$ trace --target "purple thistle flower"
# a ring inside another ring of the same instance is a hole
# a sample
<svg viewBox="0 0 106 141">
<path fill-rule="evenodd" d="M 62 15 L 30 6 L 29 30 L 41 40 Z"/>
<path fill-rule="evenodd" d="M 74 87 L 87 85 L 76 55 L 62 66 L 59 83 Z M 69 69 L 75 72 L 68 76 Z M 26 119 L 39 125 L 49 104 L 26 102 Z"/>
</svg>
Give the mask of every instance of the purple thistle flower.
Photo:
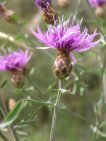
<svg viewBox="0 0 106 141">
<path fill-rule="evenodd" d="M 106 0 L 88 0 L 91 6 L 94 7 L 100 6 L 106 3 Z"/>
<path fill-rule="evenodd" d="M 51 5 L 51 0 L 35 0 L 35 4 L 41 9 L 44 10 L 48 10 L 48 6 Z"/>
<path fill-rule="evenodd" d="M 16 52 L 15 51 L 2 56 L 0 56 L 0 71 L 7 71 L 5 70 L 12 71 L 14 70 L 21 71 L 25 68 L 25 66 L 31 58 L 32 54 L 33 53 L 29 52 L 28 48 L 25 52 L 21 50 L 20 50 Z"/>
<path fill-rule="evenodd" d="M 102 40 L 100 39 L 96 41 L 93 41 L 94 39 L 98 34 L 96 31 L 92 34 L 90 34 L 89 35 L 88 30 L 86 27 L 82 32 L 81 29 L 80 24 L 75 25 L 73 24 L 71 25 L 69 19 L 67 23 L 62 20 L 59 25 L 51 26 L 49 27 L 48 31 L 44 32 L 39 28 L 41 27 L 37 27 L 37 31 L 36 33 L 33 29 L 32 32 L 32 34 L 38 39 L 45 44 L 51 48 L 55 48 L 60 52 L 64 54 L 65 53 L 72 58 L 73 61 L 75 61 L 75 57 L 73 56 L 72 51 L 81 52 L 83 52 L 89 50 L 89 49 L 94 47 Z"/>
</svg>

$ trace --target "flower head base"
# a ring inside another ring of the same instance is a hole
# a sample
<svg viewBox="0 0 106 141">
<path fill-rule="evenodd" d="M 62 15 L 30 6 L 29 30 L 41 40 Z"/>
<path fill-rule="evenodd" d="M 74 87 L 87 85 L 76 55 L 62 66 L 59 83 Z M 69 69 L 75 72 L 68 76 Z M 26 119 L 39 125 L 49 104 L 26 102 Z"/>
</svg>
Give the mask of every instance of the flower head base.
<svg viewBox="0 0 106 141">
<path fill-rule="evenodd" d="M 23 72 L 18 71 L 14 71 L 12 74 L 11 81 L 14 86 L 18 88 L 22 88 L 23 87 L 25 82 L 24 77 L 24 76 Z"/>
<path fill-rule="evenodd" d="M 69 20 L 65 22 L 63 18 L 62 21 L 60 21 L 58 25 L 55 22 L 55 26 L 50 26 L 47 32 L 43 32 L 38 26 L 37 28 L 37 32 L 36 32 L 32 30 L 33 35 L 48 46 L 52 48 L 56 48 L 60 56 L 65 55 L 65 57 L 70 58 L 68 57 L 72 58 L 73 61 L 75 61 L 75 57 L 73 56 L 72 51 L 81 52 L 83 52 L 89 50 L 91 48 L 96 46 L 101 40 L 102 39 L 96 40 L 98 41 L 93 41 L 94 39 L 97 35 L 96 31 L 92 34 L 91 35 L 88 33 L 88 29 L 86 27 L 82 32 L 81 29 L 80 24 L 76 24 L 76 25 L 70 23 L 70 18 Z M 71 67 L 69 68 L 69 65 L 66 66 L 68 67 L 70 71 L 71 69 Z M 68 61 L 70 60 L 68 59 L 67 59 Z M 59 57 L 62 58 L 64 57 Z M 67 64 L 66 62 L 65 64 Z"/>
<path fill-rule="evenodd" d="M 52 8 L 51 0 L 35 0 L 35 4 L 42 10 L 43 14 L 43 18 L 45 21 L 46 22 L 49 24 L 54 24 L 55 19 L 56 21 L 57 15 L 53 7 Z"/>
<path fill-rule="evenodd" d="M 32 55 L 33 54 L 28 51 L 30 50 L 26 50 L 25 52 L 21 50 L 17 52 L 12 52 L 6 55 L 2 56 L 0 56 L 0 71 L 10 71 L 12 74 L 12 80 L 11 78 L 12 84 L 13 82 L 15 86 L 20 87 L 24 84 L 23 81 L 23 75 L 25 74 L 26 66 L 26 65 L 31 58 Z"/>
<path fill-rule="evenodd" d="M 60 79 L 64 79 L 69 76 L 72 70 L 72 66 L 70 62 L 71 61 L 67 54 L 61 54 L 59 53 L 56 58 L 53 65 L 53 71 L 56 77 Z"/>
</svg>

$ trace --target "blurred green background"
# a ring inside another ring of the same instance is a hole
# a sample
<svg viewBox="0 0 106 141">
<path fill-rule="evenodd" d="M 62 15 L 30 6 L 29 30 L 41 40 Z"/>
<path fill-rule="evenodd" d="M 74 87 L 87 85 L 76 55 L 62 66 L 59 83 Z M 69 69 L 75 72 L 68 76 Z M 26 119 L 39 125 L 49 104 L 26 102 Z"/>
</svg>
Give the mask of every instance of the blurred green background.
<svg viewBox="0 0 106 141">
<path fill-rule="evenodd" d="M 94 134 L 91 128 L 91 125 L 95 127 L 99 119 L 100 124 L 104 121 L 105 107 L 103 107 L 101 92 L 102 83 L 101 78 L 102 71 L 100 67 L 99 57 L 101 57 L 101 62 L 103 62 L 106 51 L 105 47 L 99 46 L 90 51 L 80 54 L 76 54 L 77 63 L 73 65 L 73 70 L 72 74 L 68 80 L 64 81 L 64 88 L 72 90 L 72 94 L 63 94 L 60 105 L 60 109 L 57 120 L 56 127 L 55 135 L 56 141 L 104 141 L 106 140 L 103 136 L 98 134 Z M 14 37 L 16 41 L 15 43 L 4 39 L 0 39 L 1 48 L 7 48 L 18 49 L 24 46 L 27 46 L 33 49 L 34 54 L 32 59 L 28 65 L 30 71 L 29 75 L 25 78 L 25 86 L 24 90 L 18 90 L 12 85 L 10 81 L 11 77 L 9 73 L 5 72 L 0 72 L 1 83 L 2 82 L 7 79 L 7 83 L 1 91 L 1 95 L 8 110 L 8 102 L 10 98 L 14 98 L 17 102 L 18 100 L 29 96 L 35 99 L 42 99 L 46 101 L 50 101 L 54 102 L 56 97 L 56 91 L 53 89 L 56 89 L 58 85 L 58 81 L 53 74 L 52 69 L 52 65 L 56 54 L 56 50 L 36 50 L 35 47 L 40 46 L 45 46 L 38 41 L 32 36 L 31 32 L 31 28 L 36 29 L 36 25 L 40 24 L 43 29 L 47 29 L 47 25 L 42 19 L 41 14 L 38 9 L 35 5 L 33 0 L 28 1 L 24 0 L 6 0 L 6 7 L 14 11 L 17 17 L 18 24 L 8 22 L 2 17 L 0 17 L 0 31 L 10 35 Z M 51 106 L 36 104 L 38 103 L 30 103 L 28 107 L 22 112 L 19 118 L 16 123 L 22 118 L 30 116 L 33 112 L 37 110 L 37 120 L 32 122 L 26 127 L 21 131 L 25 131 L 26 135 L 20 135 L 20 140 L 25 137 L 29 141 L 48 141 L 52 116 L 53 109 Z M 90 8 L 86 1 L 87 0 L 82 0 L 79 6 L 78 0 L 69 0 L 67 5 L 63 7 L 61 4 L 62 0 L 53 0 L 53 6 L 60 17 L 63 15 L 66 19 L 70 16 L 76 16 L 76 21 L 80 22 L 83 16 L 82 25 L 88 27 L 91 34 L 99 24 L 102 26 L 104 33 L 106 33 L 106 17 L 100 18 L 95 19 L 93 12 Z M 104 11 L 106 8 L 104 6 Z"/>
</svg>

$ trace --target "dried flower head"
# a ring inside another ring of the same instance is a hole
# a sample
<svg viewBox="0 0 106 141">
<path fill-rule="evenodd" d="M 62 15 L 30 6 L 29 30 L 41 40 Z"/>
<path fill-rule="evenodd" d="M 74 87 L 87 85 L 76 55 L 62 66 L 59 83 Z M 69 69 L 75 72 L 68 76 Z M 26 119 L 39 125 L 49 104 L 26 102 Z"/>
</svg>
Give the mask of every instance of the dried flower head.
<svg viewBox="0 0 106 141">
<path fill-rule="evenodd" d="M 15 19 L 14 18 L 15 15 L 13 11 L 8 9 L 7 10 L 7 6 L 6 8 L 4 3 L 0 3 L 0 16 L 4 17 L 6 21 L 10 22 L 14 22 Z"/>
<path fill-rule="evenodd" d="M 88 0 L 92 7 L 102 6 L 102 5 L 106 3 L 106 0 Z"/>
<path fill-rule="evenodd" d="M 49 24 L 54 24 L 54 22 L 56 19 L 57 15 L 53 7 L 52 6 L 51 0 L 35 0 L 35 4 L 42 10 L 43 14 L 43 18 L 45 21 L 46 22 Z"/>
<path fill-rule="evenodd" d="M 16 52 L 14 51 L 15 52 L 11 52 L 5 55 L 1 56 L 0 57 L 0 71 L 10 71 L 12 73 L 12 77 L 11 80 L 14 85 L 18 87 L 22 87 L 24 84 L 23 75 L 25 74 L 26 66 L 26 65 L 31 58 L 32 54 L 33 53 L 29 52 L 28 48 L 25 52 L 21 50 L 20 50 Z"/>
<path fill-rule="evenodd" d="M 73 23 L 71 24 L 69 19 L 65 22 L 63 18 L 62 21 L 58 22 L 60 23 L 58 24 L 55 23 L 55 26 L 50 26 L 48 30 L 49 31 L 44 32 L 38 27 L 37 26 L 37 31 L 36 33 L 33 29 L 32 31 L 33 35 L 42 42 L 46 44 L 48 46 L 52 48 L 58 49 L 57 50 L 58 52 L 57 57 L 53 66 L 53 69 L 57 77 L 58 76 L 60 78 L 64 78 L 70 74 L 72 67 L 70 64 L 71 58 L 74 62 L 75 61 L 75 57 L 73 56 L 72 51 L 81 52 L 83 52 L 88 50 L 91 48 L 96 46 L 101 40 L 102 39 L 96 40 L 98 41 L 93 41 L 95 37 L 96 37 L 98 33 L 96 31 L 92 34 L 91 35 L 88 33 L 88 29 L 86 28 L 82 31 L 81 32 L 81 28 L 80 24 L 73 25 L 75 24 Z"/>
</svg>

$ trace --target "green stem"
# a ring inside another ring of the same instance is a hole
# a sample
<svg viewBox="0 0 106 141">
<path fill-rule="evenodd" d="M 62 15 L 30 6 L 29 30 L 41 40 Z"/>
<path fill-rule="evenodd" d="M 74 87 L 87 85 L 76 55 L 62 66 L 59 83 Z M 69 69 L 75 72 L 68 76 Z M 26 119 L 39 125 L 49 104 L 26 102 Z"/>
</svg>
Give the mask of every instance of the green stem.
<svg viewBox="0 0 106 141">
<path fill-rule="evenodd" d="M 13 127 L 12 123 L 9 127 L 10 128 L 14 138 L 14 141 L 19 141 L 19 139 L 15 130 Z M 8 114 L 7 113 L 6 108 L 5 110 L 4 102 L 3 104 L 2 99 L 0 95 L 0 102 L 3 112 L 4 115 Z"/>
<path fill-rule="evenodd" d="M 95 136 L 94 132 L 91 136 L 89 141 L 94 141 L 95 140 Z"/>
<path fill-rule="evenodd" d="M 78 0 L 78 3 L 75 9 L 75 10 L 74 14 L 75 13 L 73 18 L 73 22 L 75 20 L 78 13 L 81 2 L 81 0 Z"/>
<path fill-rule="evenodd" d="M 60 90 L 62 86 L 62 83 L 60 79 L 59 82 L 59 87 L 56 99 L 55 106 L 54 108 L 52 121 L 50 134 L 49 141 L 54 141 L 54 134 L 56 123 L 57 115 L 59 103 L 60 102 L 61 94 Z"/>
<path fill-rule="evenodd" d="M 10 128 L 12 132 L 14 139 L 14 141 L 19 141 L 18 135 L 17 134 L 14 128 L 13 129 L 13 125 L 10 125 Z"/>
<path fill-rule="evenodd" d="M 1 131 L 0 133 L 0 137 L 5 141 L 9 141 L 4 135 Z"/>
</svg>

